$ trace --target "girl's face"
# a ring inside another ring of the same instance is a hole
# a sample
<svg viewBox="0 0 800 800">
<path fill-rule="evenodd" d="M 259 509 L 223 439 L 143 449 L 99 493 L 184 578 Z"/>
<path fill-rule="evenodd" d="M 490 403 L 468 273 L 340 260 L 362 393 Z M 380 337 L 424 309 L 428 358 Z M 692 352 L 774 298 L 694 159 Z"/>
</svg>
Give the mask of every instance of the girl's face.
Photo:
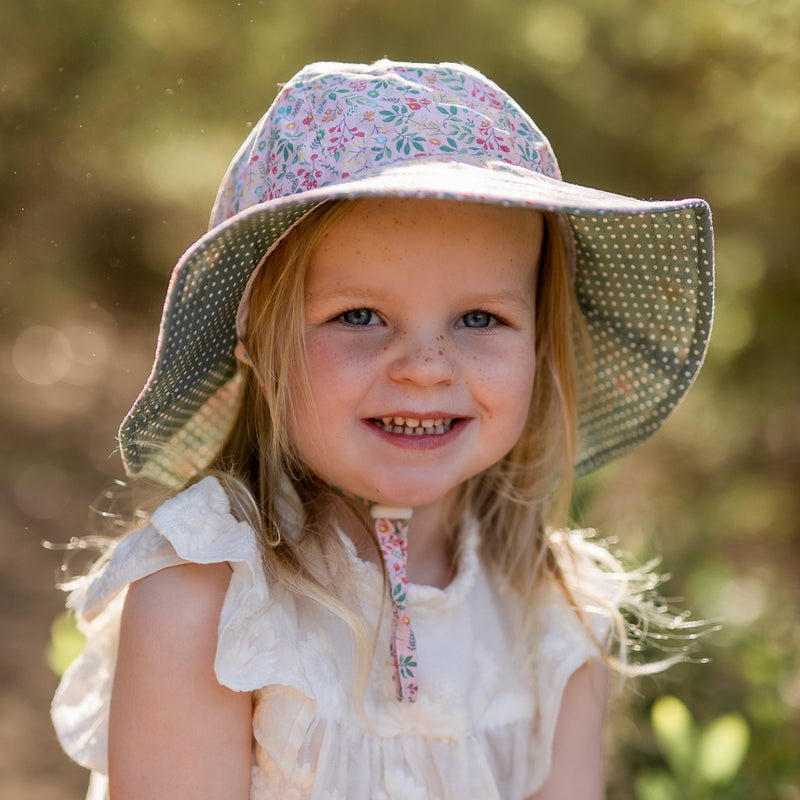
<svg viewBox="0 0 800 800">
<path fill-rule="evenodd" d="M 516 443 L 525 425 L 534 381 L 535 278 L 543 234 L 543 219 L 537 212 L 468 203 L 394 198 L 357 200 L 321 239 L 310 258 L 305 287 L 305 332 L 309 397 L 293 386 L 293 439 L 301 457 L 322 480 L 358 496 L 391 505 L 418 506 L 439 502 L 455 487 L 500 460 Z"/>
</svg>

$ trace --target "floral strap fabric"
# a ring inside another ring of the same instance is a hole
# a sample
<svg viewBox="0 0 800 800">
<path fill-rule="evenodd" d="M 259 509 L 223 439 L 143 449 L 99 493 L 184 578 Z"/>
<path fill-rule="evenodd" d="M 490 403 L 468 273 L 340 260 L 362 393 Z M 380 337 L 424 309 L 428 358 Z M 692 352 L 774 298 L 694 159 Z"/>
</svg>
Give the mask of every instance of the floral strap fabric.
<svg viewBox="0 0 800 800">
<path fill-rule="evenodd" d="M 392 607 L 390 650 L 393 668 L 393 677 L 397 699 L 401 702 L 414 702 L 418 690 L 417 677 L 416 642 L 407 611 L 407 540 L 409 520 L 413 509 L 371 505 L 370 513 L 375 522 L 375 528 L 386 567 L 387 581 Z"/>
</svg>

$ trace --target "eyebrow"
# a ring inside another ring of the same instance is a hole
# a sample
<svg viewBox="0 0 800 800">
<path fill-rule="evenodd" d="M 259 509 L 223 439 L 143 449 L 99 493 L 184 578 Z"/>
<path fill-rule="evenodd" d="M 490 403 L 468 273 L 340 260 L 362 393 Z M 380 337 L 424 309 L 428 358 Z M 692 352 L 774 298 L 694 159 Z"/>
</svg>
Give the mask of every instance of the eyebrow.
<svg viewBox="0 0 800 800">
<path fill-rule="evenodd" d="M 532 305 L 518 293 L 510 291 L 491 291 L 487 292 L 476 292 L 466 296 L 461 304 L 465 307 L 472 307 L 477 308 L 488 305 L 513 306 L 522 310 L 526 310 Z M 338 287 L 334 292 L 313 292 L 307 295 L 307 299 L 329 302 L 334 304 L 346 301 L 350 303 L 363 301 L 373 302 L 384 294 L 383 290 L 373 289 L 366 289 L 362 286 L 354 287 Z M 535 286 L 531 296 L 531 301 L 535 300 Z"/>
</svg>

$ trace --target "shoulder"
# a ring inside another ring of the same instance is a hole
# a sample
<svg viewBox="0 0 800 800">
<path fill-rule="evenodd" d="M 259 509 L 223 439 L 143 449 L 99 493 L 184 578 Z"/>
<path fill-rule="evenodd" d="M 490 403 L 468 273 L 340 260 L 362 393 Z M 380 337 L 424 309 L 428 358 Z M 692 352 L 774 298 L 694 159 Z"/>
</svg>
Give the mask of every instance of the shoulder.
<svg viewBox="0 0 800 800">
<path fill-rule="evenodd" d="M 232 691 L 217 680 L 214 667 L 221 610 L 232 573 L 227 563 L 210 564 L 184 564 L 161 570 L 131 584 L 122 615 L 119 648 L 110 707 L 109 734 L 109 774 L 113 792 L 120 797 L 156 796 L 160 795 L 204 797 L 221 796 L 208 793 L 212 786 L 225 792 L 223 779 L 233 786 L 246 786 L 251 732 L 251 703 L 249 693 Z"/>
<path fill-rule="evenodd" d="M 162 569 L 132 584 L 129 588 L 121 617 L 117 672 L 114 691 L 129 685 L 149 686 L 151 691 L 159 690 L 158 681 L 169 684 L 173 677 L 183 672 L 185 681 L 203 675 L 205 680 L 212 678 L 218 638 L 218 630 L 222 608 L 232 572 L 227 563 L 209 564 L 183 564 Z"/>
<path fill-rule="evenodd" d="M 179 639 L 186 639 L 186 646 L 197 646 L 197 634 L 206 634 L 215 644 L 220 615 L 232 574 L 231 566 L 225 562 L 207 564 L 185 563 L 159 570 L 130 585 L 123 612 L 121 636 L 140 634 L 148 636 L 156 635 L 160 632 L 172 634 L 180 633 Z"/>
</svg>

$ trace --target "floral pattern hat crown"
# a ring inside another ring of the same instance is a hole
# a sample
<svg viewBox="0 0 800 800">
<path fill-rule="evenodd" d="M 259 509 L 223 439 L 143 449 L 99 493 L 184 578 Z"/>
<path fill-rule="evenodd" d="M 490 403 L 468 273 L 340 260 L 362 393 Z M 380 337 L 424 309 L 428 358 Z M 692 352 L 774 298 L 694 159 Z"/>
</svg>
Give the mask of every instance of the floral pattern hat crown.
<svg viewBox="0 0 800 800">
<path fill-rule="evenodd" d="M 210 231 L 185 253 L 173 271 L 166 298 L 154 365 L 144 389 L 123 422 L 119 434 L 123 463 L 130 476 L 147 476 L 177 488 L 212 461 L 233 422 L 241 383 L 234 351 L 238 330 L 246 324 L 248 284 L 253 274 L 284 234 L 315 207 L 326 200 L 379 196 L 438 198 L 518 206 L 555 212 L 562 226 L 573 268 L 575 290 L 592 344 L 593 361 L 579 373 L 579 450 L 575 471 L 585 473 L 630 449 L 657 430 L 686 393 L 702 363 L 710 334 L 713 306 L 713 250 L 710 211 L 702 200 L 644 201 L 563 182 L 550 144 L 529 116 L 505 92 L 474 69 L 458 64 L 412 64 L 383 60 L 371 65 L 330 63 L 310 64 L 289 81 L 243 144 L 224 176 L 212 214 Z"/>
</svg>

